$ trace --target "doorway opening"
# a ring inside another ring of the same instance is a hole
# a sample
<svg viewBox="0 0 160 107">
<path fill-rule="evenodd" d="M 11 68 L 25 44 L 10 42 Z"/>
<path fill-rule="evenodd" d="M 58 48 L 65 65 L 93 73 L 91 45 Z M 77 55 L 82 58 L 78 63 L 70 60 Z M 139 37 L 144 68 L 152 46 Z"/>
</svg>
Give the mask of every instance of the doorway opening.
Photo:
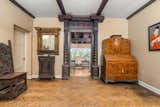
<svg viewBox="0 0 160 107">
<path fill-rule="evenodd" d="M 29 32 L 20 27 L 16 25 L 14 25 L 14 52 L 13 50 L 14 54 L 14 66 L 15 72 L 24 72 L 28 71 L 26 69 L 27 62 L 26 64 L 26 38 L 28 37 L 26 37 L 29 33 Z"/>
<path fill-rule="evenodd" d="M 91 70 L 91 33 L 89 32 L 71 32 L 70 41 L 70 70 L 71 74 L 69 75 L 74 76 L 83 77 L 87 77 L 91 75 L 90 68 Z"/>
<path fill-rule="evenodd" d="M 98 57 L 98 20 L 82 20 L 83 18 L 79 20 L 77 22 L 76 20 L 70 21 L 65 21 L 64 24 L 64 58 L 62 68 L 62 79 L 64 80 L 68 80 L 70 78 L 71 74 L 71 70 L 73 67 L 71 66 L 71 62 L 74 63 L 74 62 L 76 63 L 75 59 L 74 58 L 72 62 L 71 59 L 71 46 L 74 44 L 79 44 L 79 47 L 76 48 L 80 48 L 80 44 L 90 44 L 90 57 L 88 62 L 84 60 L 82 63 L 83 58 L 77 62 L 81 64 L 78 65 L 82 65 L 85 63 L 89 63 L 89 67 L 88 67 L 91 75 L 90 76 L 94 79 L 99 79 L 99 74 Z M 83 50 L 81 49 L 80 49 L 78 50 Z M 83 66 L 81 67 L 85 68 Z M 72 65 L 76 65 L 74 64 L 73 64 Z M 85 47 L 87 47 L 86 45 Z"/>
</svg>

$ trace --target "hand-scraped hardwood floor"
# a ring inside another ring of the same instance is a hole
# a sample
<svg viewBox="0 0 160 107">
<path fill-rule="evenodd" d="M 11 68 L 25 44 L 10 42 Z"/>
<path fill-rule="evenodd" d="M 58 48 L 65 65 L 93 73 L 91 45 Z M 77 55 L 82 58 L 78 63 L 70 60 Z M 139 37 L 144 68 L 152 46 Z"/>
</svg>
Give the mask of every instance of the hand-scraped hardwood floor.
<svg viewBox="0 0 160 107">
<path fill-rule="evenodd" d="M 71 78 L 70 80 L 66 81 L 62 80 L 48 81 L 28 80 L 28 90 L 24 93 L 14 100 L 10 101 L 1 101 L 0 103 L 0 107 L 160 107 L 160 96 L 156 95 L 153 93 L 137 85 L 131 84 L 105 84 L 102 82 L 97 80 L 93 80 L 89 78 Z"/>
</svg>

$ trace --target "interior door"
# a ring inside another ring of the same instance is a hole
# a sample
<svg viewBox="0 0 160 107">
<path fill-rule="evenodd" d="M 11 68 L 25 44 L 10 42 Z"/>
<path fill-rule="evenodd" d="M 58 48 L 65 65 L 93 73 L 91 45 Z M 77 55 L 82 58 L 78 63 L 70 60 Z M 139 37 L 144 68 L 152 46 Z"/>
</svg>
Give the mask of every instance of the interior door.
<svg viewBox="0 0 160 107">
<path fill-rule="evenodd" d="M 15 29 L 15 35 L 14 40 L 15 38 L 14 43 L 14 66 L 15 72 L 25 72 L 25 32 L 21 31 L 22 30 Z"/>
</svg>

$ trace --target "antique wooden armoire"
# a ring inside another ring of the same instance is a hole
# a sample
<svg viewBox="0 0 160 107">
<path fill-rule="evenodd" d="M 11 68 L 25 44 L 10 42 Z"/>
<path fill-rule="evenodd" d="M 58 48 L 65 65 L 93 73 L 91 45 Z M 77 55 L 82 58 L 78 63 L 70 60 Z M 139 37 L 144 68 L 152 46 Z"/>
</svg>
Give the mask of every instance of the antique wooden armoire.
<svg viewBox="0 0 160 107">
<path fill-rule="evenodd" d="M 130 41 L 127 39 L 122 38 L 120 35 L 114 35 L 109 38 L 104 40 L 103 39 L 102 50 L 102 63 L 101 68 L 102 74 L 101 72 L 101 77 L 106 83 L 111 82 L 136 82 L 137 80 L 137 63 L 136 59 L 132 56 L 131 57 L 130 46 Z"/>
</svg>

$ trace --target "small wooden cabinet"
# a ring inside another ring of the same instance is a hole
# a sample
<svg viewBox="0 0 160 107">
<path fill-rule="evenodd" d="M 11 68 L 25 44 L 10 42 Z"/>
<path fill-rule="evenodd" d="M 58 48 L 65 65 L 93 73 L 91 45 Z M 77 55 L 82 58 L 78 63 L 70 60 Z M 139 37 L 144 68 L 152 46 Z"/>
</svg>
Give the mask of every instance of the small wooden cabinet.
<svg viewBox="0 0 160 107">
<path fill-rule="evenodd" d="M 138 77 L 137 74 L 138 74 L 137 70 L 137 61 L 130 53 L 130 41 L 121 37 L 117 36 L 114 36 L 108 39 L 106 39 L 103 41 L 102 50 L 102 57 L 101 72 L 102 70 L 101 76 L 102 78 L 106 83 L 111 82 L 121 81 L 126 82 L 136 82 Z"/>
<path fill-rule="evenodd" d="M 55 56 L 39 56 L 39 79 L 55 79 L 54 64 L 55 66 Z"/>
</svg>

